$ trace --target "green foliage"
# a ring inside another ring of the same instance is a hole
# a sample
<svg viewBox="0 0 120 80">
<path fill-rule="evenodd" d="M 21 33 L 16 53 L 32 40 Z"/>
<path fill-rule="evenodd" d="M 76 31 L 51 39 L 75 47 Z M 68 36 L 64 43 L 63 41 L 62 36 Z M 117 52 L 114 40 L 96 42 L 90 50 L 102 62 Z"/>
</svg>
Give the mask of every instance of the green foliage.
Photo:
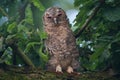
<svg viewBox="0 0 120 80">
<path fill-rule="evenodd" d="M 34 0 L 26 1 L 28 0 L 22 1 L 23 0 L 17 1 L 19 0 L 14 0 L 14 2 L 12 2 L 8 0 L 5 0 L 0 3 L 0 5 L 3 7 L 0 7 L 0 11 L 2 11 L 2 14 L 0 18 L 2 21 L 1 17 L 6 17 L 7 19 L 7 20 L 3 22 L 5 23 L 1 23 L 0 30 L 0 38 L 3 37 L 4 39 L 4 41 L 0 41 L 0 42 L 2 45 L 0 47 L 0 63 L 2 63 L 4 62 L 8 64 L 13 64 L 13 61 L 12 63 L 14 57 L 13 56 L 13 48 L 10 48 L 12 47 L 8 45 L 14 43 L 25 53 L 23 54 L 25 54 L 32 60 L 35 66 L 42 66 L 40 67 L 44 68 L 46 63 L 48 59 L 48 56 L 46 51 L 45 53 L 44 46 L 44 40 L 47 36 L 46 33 L 41 30 L 35 28 L 34 25 L 35 25 L 34 22 L 35 18 L 32 17 L 34 17 L 33 14 L 35 14 L 31 8 L 33 8 L 30 6 L 34 5 L 34 11 L 39 10 L 39 11 L 43 11 L 45 9 L 43 5 L 40 0 Z M 17 63 L 15 64 L 25 65 L 25 64 L 21 58 L 17 55 L 16 60 Z M 40 22 L 39 20 L 36 21 Z M 36 13 L 39 14 L 41 13 Z"/>
<path fill-rule="evenodd" d="M 3 55 L 2 55 L 0 59 L 0 63 L 6 62 L 4 63 L 11 64 L 12 63 L 12 59 L 11 54 L 12 54 L 12 50 L 9 46 L 5 51 Z"/>
<path fill-rule="evenodd" d="M 103 10 L 103 14 L 107 20 L 108 19 L 110 21 L 114 21 L 112 22 L 119 21 L 120 19 L 120 13 L 119 15 L 120 11 L 120 7 L 110 7 L 112 8 L 108 7 L 110 8 L 106 8 Z"/>
<path fill-rule="evenodd" d="M 120 40 L 118 41 L 116 41 L 111 44 L 111 49 L 110 50 L 112 55 L 110 57 L 110 61 L 114 70 L 117 72 L 120 72 L 120 67 L 119 69 L 120 63 L 120 58 L 119 60 L 120 56 L 120 48 L 119 50 L 120 44 Z"/>
<path fill-rule="evenodd" d="M 47 35 L 43 30 L 41 25 L 42 19 L 41 17 L 45 7 L 42 2 L 46 3 L 45 1 L 35 0 L 29 0 L 31 1 L 25 0 L 13 0 L 15 1 L 7 0 L 3 0 L 0 4 L 0 12 L 1 10 L 0 19 L 0 63 L 4 62 L 8 64 L 13 64 L 12 60 L 13 58 L 13 50 L 8 43 L 15 43 L 32 61 L 36 66 L 40 66 L 44 68 L 46 63 L 48 60 L 48 53 L 45 49 L 44 45 L 44 41 L 47 37 Z M 93 71 L 97 70 L 101 70 L 108 67 L 108 66 L 112 66 L 114 70 L 120 72 L 119 68 L 120 60 L 119 61 L 120 53 L 119 47 L 120 43 L 120 23 L 119 25 L 120 19 L 120 1 L 116 0 L 105 0 L 100 7 L 97 13 L 90 21 L 89 25 L 87 27 L 83 32 L 77 39 L 77 44 L 80 45 L 80 49 L 81 55 L 79 58 L 81 62 L 82 67 L 83 67 L 87 70 Z M 75 27 L 74 33 L 77 33 L 81 28 L 81 27 L 85 22 L 93 13 L 93 8 L 94 8 L 99 5 L 100 1 L 104 1 L 104 0 L 74 0 L 74 3 L 75 7 L 79 7 L 79 12 L 75 20 Z M 17 64 L 25 65 L 24 63 L 18 55 L 16 59 Z M 49 5 L 44 4 L 47 6 Z"/>
<path fill-rule="evenodd" d="M 95 16 L 93 17 L 88 26 L 80 36 L 77 40 L 77 44 L 78 43 L 83 45 L 80 47 L 84 48 L 82 49 L 87 48 L 88 50 L 86 51 L 83 53 L 87 55 L 85 55 L 80 57 L 81 63 L 81 64 L 85 69 L 94 71 L 95 70 L 100 70 L 106 68 L 108 66 L 113 65 L 111 66 L 115 65 L 117 70 L 118 66 L 117 64 L 120 64 L 119 59 L 116 55 L 115 57 L 114 54 L 116 53 L 114 52 L 113 52 L 116 49 L 112 49 L 113 48 L 112 46 L 114 42 L 118 44 L 119 43 L 120 35 L 119 37 L 120 31 L 119 33 L 120 27 L 120 23 L 119 25 L 120 17 L 120 6 L 118 4 L 120 1 L 112 0 L 105 0 L 105 2 L 101 5 L 99 10 Z M 90 17 L 92 15 L 93 9 L 99 3 L 101 3 L 100 0 L 94 0 L 96 1 L 90 0 L 75 0 L 74 5 L 77 7 L 79 7 L 79 11 L 80 10 L 75 20 L 76 22 L 75 26 L 79 26 L 78 27 L 75 32 L 76 34 L 77 32 L 85 22 L 89 16 Z M 86 44 L 84 47 L 83 41 L 85 41 L 85 43 L 90 42 L 91 42 L 90 44 Z M 114 45 L 117 49 L 119 53 L 118 45 Z M 91 51 L 91 54 L 88 53 L 88 52 L 89 49 Z M 116 63 L 117 61 L 118 59 L 118 63 L 116 64 L 113 64 L 113 62 Z M 114 50 L 112 51 L 111 50 L 111 49 Z M 118 55 L 119 57 L 119 54 L 117 54 Z M 112 56 L 112 59 L 111 57 Z M 115 70 L 115 67 L 114 68 Z M 114 56 L 114 58 L 113 57 Z"/>
</svg>

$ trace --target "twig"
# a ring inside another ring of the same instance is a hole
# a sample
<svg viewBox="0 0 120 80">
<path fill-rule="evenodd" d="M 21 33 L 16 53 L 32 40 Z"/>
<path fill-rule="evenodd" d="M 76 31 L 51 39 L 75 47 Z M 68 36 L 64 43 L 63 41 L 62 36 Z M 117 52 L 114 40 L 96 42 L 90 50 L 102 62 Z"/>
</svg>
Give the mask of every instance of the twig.
<svg viewBox="0 0 120 80">
<path fill-rule="evenodd" d="M 2 14 L 8 18 L 9 18 L 8 14 L 0 7 L 0 10 Z"/>
</svg>

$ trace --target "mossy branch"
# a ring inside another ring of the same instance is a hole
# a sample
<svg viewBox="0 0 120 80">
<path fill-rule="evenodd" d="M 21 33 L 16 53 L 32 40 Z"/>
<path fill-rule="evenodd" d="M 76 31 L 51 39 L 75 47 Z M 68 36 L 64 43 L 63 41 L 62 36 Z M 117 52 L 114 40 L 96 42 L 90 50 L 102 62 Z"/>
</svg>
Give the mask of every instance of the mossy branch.
<svg viewBox="0 0 120 80">
<path fill-rule="evenodd" d="M 120 79 L 119 75 L 118 77 L 113 77 L 115 76 L 110 75 L 108 71 L 104 72 L 100 71 L 101 72 L 91 72 L 81 73 L 80 75 L 74 74 L 62 73 L 58 73 L 46 71 L 39 69 L 41 68 L 32 69 L 25 67 L 20 67 L 11 65 L 1 64 L 0 65 L 0 80 L 120 80 Z"/>
</svg>

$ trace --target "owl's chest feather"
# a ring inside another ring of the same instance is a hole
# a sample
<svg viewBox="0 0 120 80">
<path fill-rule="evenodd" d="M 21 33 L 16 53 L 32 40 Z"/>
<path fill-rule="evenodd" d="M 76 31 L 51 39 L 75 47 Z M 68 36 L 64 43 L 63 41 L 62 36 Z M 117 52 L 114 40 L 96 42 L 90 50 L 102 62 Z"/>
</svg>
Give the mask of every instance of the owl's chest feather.
<svg viewBox="0 0 120 80">
<path fill-rule="evenodd" d="M 66 39 L 69 35 L 70 34 L 67 28 L 62 26 L 58 26 L 60 27 L 56 27 L 47 29 L 47 31 L 48 37 L 53 38 L 57 40 Z"/>
</svg>

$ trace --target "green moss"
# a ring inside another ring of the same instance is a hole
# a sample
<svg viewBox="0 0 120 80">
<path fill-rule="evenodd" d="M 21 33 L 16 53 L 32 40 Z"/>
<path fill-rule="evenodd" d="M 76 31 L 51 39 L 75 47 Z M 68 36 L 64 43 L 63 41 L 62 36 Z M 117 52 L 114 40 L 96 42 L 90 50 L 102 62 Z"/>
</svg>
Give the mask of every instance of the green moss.
<svg viewBox="0 0 120 80">
<path fill-rule="evenodd" d="M 73 75 L 69 74 L 66 74 L 68 73 L 61 74 L 50 72 L 43 71 L 41 70 L 37 70 L 36 68 L 36 72 L 34 69 L 34 72 L 29 70 L 31 72 L 27 72 L 23 71 L 25 72 L 21 71 L 23 72 L 18 71 L 20 72 L 8 71 L 4 71 L 0 69 L 0 80 L 120 80 L 120 77 L 116 77 L 114 76 L 108 75 L 108 72 L 91 72 L 78 75 L 76 74 L 71 74 Z"/>
<path fill-rule="evenodd" d="M 19 74 L 17 72 L 17 74 L 13 72 L 4 72 L 0 73 L 0 80 L 28 80 L 28 79 L 25 75 Z"/>
</svg>

